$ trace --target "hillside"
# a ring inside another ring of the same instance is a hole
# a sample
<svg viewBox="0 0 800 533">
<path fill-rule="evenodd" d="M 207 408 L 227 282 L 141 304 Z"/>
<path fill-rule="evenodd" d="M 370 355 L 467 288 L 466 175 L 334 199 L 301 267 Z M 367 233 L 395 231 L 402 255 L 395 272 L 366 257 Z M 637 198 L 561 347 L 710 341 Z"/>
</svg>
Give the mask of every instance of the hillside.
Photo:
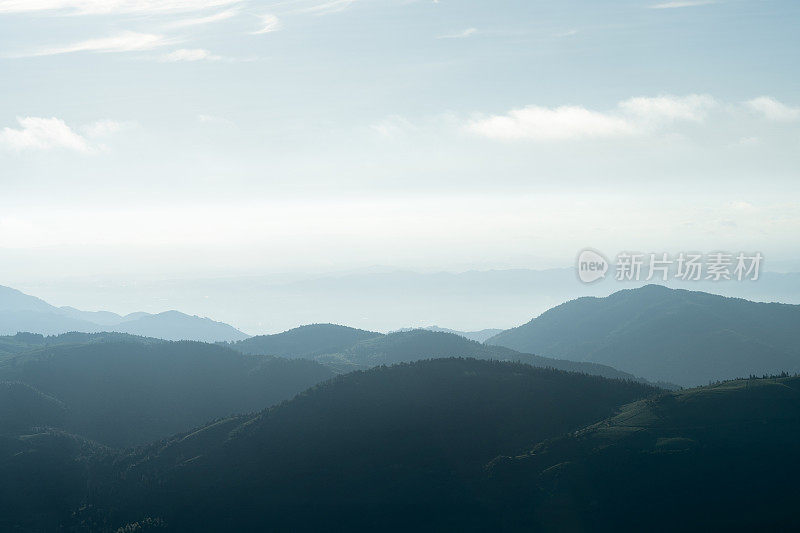
<svg viewBox="0 0 800 533">
<path fill-rule="evenodd" d="M 796 530 L 800 525 L 796 504 L 800 496 L 797 480 L 800 475 L 800 460 L 795 452 L 800 432 L 800 377 L 771 379 L 747 379 L 668 394 L 630 404 L 618 415 L 568 436 L 545 441 L 526 454 L 496 459 L 488 470 L 493 487 L 489 497 L 498 499 L 515 518 L 506 527 L 537 526 L 545 530 L 584 529 L 616 531 L 644 529 L 661 531 L 692 530 L 743 531 Z"/>
<path fill-rule="evenodd" d="M 375 366 L 417 361 L 424 359 L 454 357 L 466 357 L 521 362 L 538 367 L 545 367 L 612 378 L 636 380 L 634 375 L 622 372 L 608 366 L 591 363 L 567 361 L 518 352 L 498 346 L 491 346 L 472 341 L 456 334 L 423 330 L 410 330 L 364 340 L 338 352 L 319 355 L 314 359 L 339 371 L 370 368 Z"/>
<path fill-rule="evenodd" d="M 191 342 L 162 342 L 143 339 L 141 341 L 100 341 L 87 344 L 52 344 L 8 358 L 0 363 L 0 380 L 22 382 L 63 403 L 66 413 L 61 428 L 111 446 L 123 447 L 143 444 L 201 424 L 211 419 L 236 413 L 255 411 L 289 398 L 311 386 L 332 376 L 332 372 L 320 364 L 305 360 L 295 361 L 271 357 L 246 356 L 221 346 Z"/>
<path fill-rule="evenodd" d="M 486 524 L 478 484 L 483 475 L 483 465 L 496 455 L 524 448 L 527 444 L 564 433 L 613 413 L 620 404 L 658 392 L 646 385 L 536 368 L 519 364 L 459 359 L 439 359 L 351 373 L 322 384 L 293 399 L 252 417 L 234 417 L 141 450 L 118 460 L 117 467 L 125 472 L 125 479 L 96 492 L 91 505 L 113 523 L 137 522 L 146 516 L 160 518 L 176 532 L 200 529 L 253 530 L 268 524 L 270 528 L 299 530 L 354 527 L 430 529 Z"/>
<path fill-rule="evenodd" d="M 292 358 L 312 358 L 317 355 L 335 352 L 349 347 L 363 340 L 382 336 L 382 334 L 333 324 L 312 324 L 299 327 L 277 334 L 256 336 L 230 344 L 232 348 L 245 354 L 264 355 L 273 355 Z"/>
<path fill-rule="evenodd" d="M 800 305 L 758 303 L 699 292 L 669 289 L 655 284 L 637 289 L 619 291 L 605 298 L 581 298 L 557 306 L 524 325 L 508 330 L 489 339 L 486 343 L 558 358 L 600 363 L 655 381 L 667 381 L 686 386 L 693 386 L 718 380 L 800 370 Z"/>
<path fill-rule="evenodd" d="M 111 331 L 171 340 L 192 340 L 205 342 L 236 341 L 248 338 L 246 334 L 227 324 L 196 316 L 192 316 L 176 311 L 171 311 L 155 314 L 137 312 L 123 316 L 106 311 L 88 312 L 69 307 L 55 307 L 40 299 L 7 287 L 0 286 L 0 335 L 13 335 L 19 332 L 30 332 L 43 335 L 57 335 L 68 332 L 96 332 Z"/>
<path fill-rule="evenodd" d="M 16 434 L 38 426 L 63 426 L 67 413 L 66 406 L 60 401 L 26 384 L 19 382 L 8 382 L 0 381 L 0 435 Z"/>
</svg>

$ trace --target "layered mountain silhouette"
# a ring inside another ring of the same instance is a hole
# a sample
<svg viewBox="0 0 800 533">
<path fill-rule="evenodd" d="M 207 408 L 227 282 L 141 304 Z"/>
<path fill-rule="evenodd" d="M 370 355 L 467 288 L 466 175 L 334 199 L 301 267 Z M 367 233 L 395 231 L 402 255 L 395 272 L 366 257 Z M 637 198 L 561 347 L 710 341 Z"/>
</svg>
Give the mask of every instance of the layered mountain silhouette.
<svg viewBox="0 0 800 533">
<path fill-rule="evenodd" d="M 290 398 L 299 392 L 334 375 L 332 371 L 320 364 L 306 360 L 292 360 L 267 356 L 246 356 L 222 346 L 193 342 L 169 342 L 118 334 L 74 334 L 52 338 L 27 336 L 27 345 L 17 339 L 19 354 L 0 356 L 0 429 L 4 420 L 13 421 L 14 427 L 52 426 L 117 448 L 140 445 L 233 413 L 251 412 Z"/>
<path fill-rule="evenodd" d="M 172 340 L 191 340 L 208 342 L 244 340 L 248 335 L 227 324 L 196 316 L 192 316 L 176 311 L 171 311 L 155 314 L 139 312 L 123 316 L 106 311 L 92 312 L 81 311 L 71 307 L 55 307 L 40 299 L 10 288 L 0 286 L 0 335 L 12 335 L 18 332 L 29 332 L 47 335 L 56 335 L 72 331 L 89 332 L 112 331 Z"/>
<path fill-rule="evenodd" d="M 522 326 L 508 330 L 489 339 L 488 344 L 554 357 L 604 364 L 655 381 L 663 381 L 692 386 L 719 380 L 800 370 L 800 305 L 759 303 L 698 292 L 671 289 L 655 284 L 636 289 L 620 291 L 604 298 L 580 298 L 555 307 Z"/>
<path fill-rule="evenodd" d="M 249 354 L 274 355 L 284 357 L 313 359 L 341 373 L 378 366 L 428 359 L 452 357 L 467 357 L 506 361 L 519 361 L 533 366 L 546 367 L 613 378 L 636 380 L 640 378 L 604 365 L 542 357 L 497 346 L 485 345 L 456 334 L 421 329 L 395 332 L 386 335 L 332 324 L 315 324 L 293 329 L 279 334 L 253 337 L 246 340 L 230 344 L 232 348 Z"/>
</svg>

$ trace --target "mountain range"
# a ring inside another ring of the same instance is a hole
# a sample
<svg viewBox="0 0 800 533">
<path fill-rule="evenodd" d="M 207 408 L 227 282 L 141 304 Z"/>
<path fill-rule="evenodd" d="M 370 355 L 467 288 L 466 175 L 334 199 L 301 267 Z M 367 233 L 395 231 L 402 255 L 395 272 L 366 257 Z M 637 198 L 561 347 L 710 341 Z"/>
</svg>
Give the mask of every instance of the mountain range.
<svg viewBox="0 0 800 533">
<path fill-rule="evenodd" d="M 518 363 L 449 358 L 377 367 L 340 376 L 316 385 L 290 400 L 256 413 L 225 417 L 133 450 L 115 450 L 61 430 L 35 426 L 19 433 L 20 420 L 0 430 L 0 528 L 33 531 L 106 531 L 291 530 L 472 531 L 795 530 L 800 524 L 794 504 L 800 496 L 796 482 L 800 468 L 793 446 L 800 435 L 800 379 L 788 376 L 739 380 L 670 393 L 644 384 L 533 367 Z M 0 398 L 29 401 L 31 421 L 59 420 L 62 405 L 27 386 L 0 386 Z"/>
<path fill-rule="evenodd" d="M 244 340 L 248 335 L 227 324 L 196 316 L 192 316 L 176 311 L 168 311 L 156 314 L 137 312 L 123 316 L 105 311 L 91 312 L 83 311 L 70 307 L 55 307 L 40 299 L 11 288 L 0 286 L 0 335 L 12 335 L 19 332 L 29 332 L 47 335 L 56 335 L 72 331 L 83 332 L 111 331 L 172 340 L 191 340 L 207 342 Z"/>
<path fill-rule="evenodd" d="M 543 357 L 528 353 L 522 353 L 502 347 L 482 344 L 457 334 L 419 329 L 383 334 L 331 324 L 315 324 L 300 327 L 278 334 L 252 337 L 245 340 L 226 344 L 235 350 L 248 354 L 271 355 L 284 357 L 312 359 L 340 373 L 380 366 L 429 359 L 453 357 L 470 357 L 478 359 L 524 362 L 532 366 L 551 368 L 634 381 L 642 379 L 631 374 L 619 371 L 607 365 Z M 675 386 L 666 382 L 658 384 L 669 388 Z"/>
</svg>

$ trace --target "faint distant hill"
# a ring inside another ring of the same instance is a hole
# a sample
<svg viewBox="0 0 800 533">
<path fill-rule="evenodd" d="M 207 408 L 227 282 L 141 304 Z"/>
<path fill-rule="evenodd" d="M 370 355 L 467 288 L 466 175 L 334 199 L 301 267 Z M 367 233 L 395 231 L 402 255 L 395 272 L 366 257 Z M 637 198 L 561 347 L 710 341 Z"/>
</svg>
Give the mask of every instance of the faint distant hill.
<svg viewBox="0 0 800 533">
<path fill-rule="evenodd" d="M 421 328 L 403 328 L 396 331 L 399 332 L 411 331 L 415 329 L 422 329 L 435 332 L 450 333 L 464 337 L 470 340 L 476 341 L 481 343 L 503 331 L 502 329 L 484 329 L 476 331 L 462 331 L 439 327 L 439 326 L 434 325 L 432 326 L 428 326 Z"/>
<path fill-rule="evenodd" d="M 56 335 L 70 331 L 85 332 L 113 331 L 172 340 L 193 340 L 206 342 L 227 341 L 235 341 L 245 339 L 248 335 L 227 324 L 196 316 L 191 316 L 175 311 L 153 314 L 139 312 L 123 316 L 106 311 L 92 312 L 83 311 L 70 307 L 55 307 L 42 300 L 11 288 L 0 286 L 0 335 L 12 335 L 18 332 L 29 332 L 47 335 Z"/>
<path fill-rule="evenodd" d="M 650 380 L 660 380 L 691 386 L 719 380 L 800 370 L 800 305 L 754 302 L 693 291 L 671 289 L 656 285 L 649 285 L 641 288 L 621 291 L 604 298 L 581 298 L 559 305 L 527 323 L 494 336 L 486 343 L 554 357 L 605 364 Z"/>
</svg>

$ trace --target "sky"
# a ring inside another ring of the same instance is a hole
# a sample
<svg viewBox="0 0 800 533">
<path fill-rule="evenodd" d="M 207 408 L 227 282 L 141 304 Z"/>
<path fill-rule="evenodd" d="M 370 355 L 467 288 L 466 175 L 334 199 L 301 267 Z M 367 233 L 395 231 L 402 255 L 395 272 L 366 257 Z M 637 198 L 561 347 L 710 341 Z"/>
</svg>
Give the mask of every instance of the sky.
<svg viewBox="0 0 800 533">
<path fill-rule="evenodd" d="M 773 0 L 477 1 L 463 0 L 0 0 L 0 285 L 16 285 L 79 277 L 124 281 L 141 278 L 251 275 L 280 272 L 334 272 L 380 265 L 422 271 L 569 267 L 579 249 L 591 247 L 607 252 L 761 251 L 772 269 L 800 270 L 800 2 Z"/>
</svg>

